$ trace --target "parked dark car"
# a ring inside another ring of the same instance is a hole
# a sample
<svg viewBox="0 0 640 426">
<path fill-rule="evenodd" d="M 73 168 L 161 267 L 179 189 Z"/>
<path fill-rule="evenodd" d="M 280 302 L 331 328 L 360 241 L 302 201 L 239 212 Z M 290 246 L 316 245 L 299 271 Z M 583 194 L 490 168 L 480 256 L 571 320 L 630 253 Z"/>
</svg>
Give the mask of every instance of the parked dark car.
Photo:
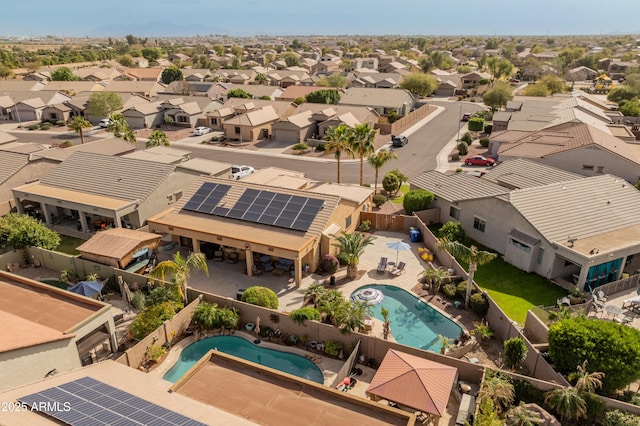
<svg viewBox="0 0 640 426">
<path fill-rule="evenodd" d="M 465 121 L 463 122 L 469 121 L 469 120 L 472 116 L 472 114 L 470 113 L 464 113 L 461 119 L 461 121 Z"/>
<path fill-rule="evenodd" d="M 392 140 L 392 146 L 395 147 L 401 147 L 405 145 L 409 142 L 407 137 L 405 136 L 394 136 Z"/>
</svg>

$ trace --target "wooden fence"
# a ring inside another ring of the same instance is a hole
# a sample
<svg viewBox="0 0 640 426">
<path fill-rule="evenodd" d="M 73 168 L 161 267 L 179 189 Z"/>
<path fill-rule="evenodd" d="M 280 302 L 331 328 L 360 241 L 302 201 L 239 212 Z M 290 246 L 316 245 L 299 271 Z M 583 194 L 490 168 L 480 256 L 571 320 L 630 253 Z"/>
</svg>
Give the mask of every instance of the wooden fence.
<svg viewBox="0 0 640 426">
<path fill-rule="evenodd" d="M 371 222 L 371 229 L 378 230 L 382 230 L 396 232 L 408 232 L 410 227 L 414 227 L 417 222 L 416 218 L 412 216 L 398 215 L 392 215 L 374 212 L 360 212 L 360 218 L 361 222 L 367 220 Z"/>
<path fill-rule="evenodd" d="M 433 106 L 425 105 L 417 109 L 416 109 L 393 123 L 376 123 L 375 128 L 380 130 L 380 134 L 397 134 L 400 130 L 417 122 L 438 109 Z"/>
</svg>

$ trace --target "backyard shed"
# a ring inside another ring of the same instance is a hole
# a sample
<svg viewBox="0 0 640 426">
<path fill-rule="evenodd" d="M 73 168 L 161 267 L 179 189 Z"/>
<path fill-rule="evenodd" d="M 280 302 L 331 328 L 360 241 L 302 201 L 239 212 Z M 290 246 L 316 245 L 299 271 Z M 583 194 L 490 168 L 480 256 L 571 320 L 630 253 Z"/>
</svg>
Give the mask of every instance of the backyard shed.
<svg viewBox="0 0 640 426">
<path fill-rule="evenodd" d="M 96 235 L 78 247 L 77 249 L 81 254 L 80 258 L 103 264 L 118 268 L 123 269 L 134 259 L 134 254 L 142 250 L 146 249 L 150 252 L 156 251 L 162 235 L 123 228 L 113 228 L 96 233 Z"/>
</svg>

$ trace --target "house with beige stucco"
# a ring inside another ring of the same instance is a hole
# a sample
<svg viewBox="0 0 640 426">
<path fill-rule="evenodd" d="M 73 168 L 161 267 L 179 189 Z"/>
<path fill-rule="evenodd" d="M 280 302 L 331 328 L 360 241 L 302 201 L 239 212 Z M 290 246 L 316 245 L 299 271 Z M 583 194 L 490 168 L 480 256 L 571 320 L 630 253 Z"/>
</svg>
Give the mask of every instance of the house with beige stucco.
<svg viewBox="0 0 640 426">
<path fill-rule="evenodd" d="M 446 175 L 436 171 L 425 172 L 409 181 L 412 189 L 426 189 L 435 195 L 433 208 L 438 209 L 441 224 L 452 221 L 460 223 L 470 238 L 502 255 L 505 261 L 527 272 L 534 272 L 551 280 L 573 284 L 588 291 L 607 283 L 618 280 L 625 274 L 633 274 L 640 269 L 640 216 L 634 213 L 640 208 L 640 191 L 619 177 L 606 174 L 590 177 L 584 177 L 526 160 L 513 160 L 502 163 L 480 179 L 462 173 Z"/>
</svg>

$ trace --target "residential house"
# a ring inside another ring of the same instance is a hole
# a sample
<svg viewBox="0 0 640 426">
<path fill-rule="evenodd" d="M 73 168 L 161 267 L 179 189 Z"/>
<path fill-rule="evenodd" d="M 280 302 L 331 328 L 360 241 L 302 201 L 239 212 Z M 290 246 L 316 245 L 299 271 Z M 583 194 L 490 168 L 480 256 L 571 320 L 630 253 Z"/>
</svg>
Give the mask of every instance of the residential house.
<svg viewBox="0 0 640 426">
<path fill-rule="evenodd" d="M 257 74 L 256 70 L 250 69 L 218 69 L 214 75 L 220 76 L 220 81 L 240 85 L 247 85 L 254 81 Z"/>
<path fill-rule="evenodd" d="M 176 169 L 177 165 L 84 152 L 76 152 L 38 182 L 23 185 L 13 189 L 14 200 L 20 213 L 24 212 L 23 206 L 28 203 L 39 206 L 47 224 L 52 224 L 52 216 L 73 216 L 79 219 L 79 228 L 84 232 L 90 232 L 107 227 L 131 227 L 135 229 L 145 226 L 147 218 L 161 211 L 178 200 L 186 188 L 190 187 L 197 176 Z"/>
<path fill-rule="evenodd" d="M 134 60 L 134 66 L 140 68 L 148 68 L 149 66 L 149 62 L 146 58 L 140 57 L 135 57 Z"/>
<path fill-rule="evenodd" d="M 274 108 L 270 105 L 253 109 L 247 104 L 243 105 L 252 109 L 240 113 L 242 106 L 235 108 L 236 115 L 225 120 L 223 124 L 223 129 L 225 137 L 233 140 L 240 140 L 240 142 L 248 142 L 261 139 L 266 139 L 271 137 L 271 125 L 277 121 L 280 117 Z"/>
<path fill-rule="evenodd" d="M 258 99 L 229 98 L 224 104 L 213 111 L 206 114 L 206 125 L 215 130 L 224 130 L 224 125 L 227 120 L 244 113 L 268 106 L 272 107 L 280 118 L 288 116 L 295 110 L 296 106 L 290 102 L 282 101 L 273 101 Z M 248 121 L 244 120 L 245 125 L 248 125 Z M 235 127 L 232 133 L 235 134 Z"/>
<path fill-rule="evenodd" d="M 392 89 L 394 90 L 371 88 L 358 88 L 354 87 L 349 89 L 341 98 L 339 102 L 340 105 L 345 105 L 364 106 L 372 108 L 381 115 L 387 115 L 393 110 L 400 116 L 405 116 L 412 110 L 415 104 L 415 99 L 409 91 L 402 89 Z"/>
<path fill-rule="evenodd" d="M 598 72 L 589 68 L 585 66 L 580 66 L 567 71 L 566 75 L 568 80 L 573 81 L 589 81 L 594 79 L 598 76 Z"/>
<path fill-rule="evenodd" d="M 119 69 L 121 75 L 115 78 L 115 80 L 122 81 L 137 81 L 156 82 L 160 81 L 163 70 L 163 68 L 141 68 L 123 68 Z"/>
<path fill-rule="evenodd" d="M 270 73 L 266 75 L 270 85 L 282 87 L 284 89 L 290 86 L 295 85 L 299 85 L 304 80 L 308 79 L 309 77 L 308 71 L 304 69 L 296 70 L 290 70 L 278 70 Z"/>
<path fill-rule="evenodd" d="M 221 103 L 213 101 L 206 97 L 175 97 L 166 95 L 155 98 L 161 102 L 160 107 L 163 122 L 166 122 L 169 117 L 176 126 L 192 127 L 196 127 L 200 120 L 205 121 L 206 113 L 211 112 L 220 107 Z"/>
<path fill-rule="evenodd" d="M 51 81 L 51 73 L 48 71 L 37 71 L 33 72 L 30 72 L 23 77 L 22 80 L 25 81 L 34 81 L 44 83 L 46 84 L 49 81 Z"/>
<path fill-rule="evenodd" d="M 350 81 L 350 87 L 371 88 L 377 88 L 398 89 L 403 79 L 403 75 L 398 73 L 389 73 L 367 72 L 359 71 L 354 73 L 356 78 Z"/>
<path fill-rule="evenodd" d="M 42 119 L 44 109 L 49 105 L 61 103 L 70 99 L 70 97 L 58 91 L 43 91 L 38 92 L 28 91 L 10 92 L 4 96 L 0 96 L 0 110 L 4 119 L 21 122 L 38 121 Z"/>
<path fill-rule="evenodd" d="M 149 98 L 153 98 L 164 90 L 165 86 L 154 80 L 136 80 L 132 81 L 128 80 L 113 80 L 107 85 L 104 90 L 107 91 L 119 93 L 128 93 L 135 94 Z"/>
<path fill-rule="evenodd" d="M 494 181 L 521 188 L 511 189 L 483 179 L 461 174 L 445 175 L 436 171 L 426 172 L 411 180 L 411 189 L 425 189 L 433 192 L 443 223 L 450 220 L 460 222 L 468 235 L 477 242 L 501 253 L 506 261 L 527 272 L 534 272 L 549 279 L 564 281 L 568 284 L 574 282 L 582 289 L 589 291 L 601 285 L 620 279 L 623 273 L 635 273 L 640 267 L 640 243 L 638 237 L 640 230 L 640 216 L 633 214 L 640 206 L 640 192 L 621 178 L 606 174 L 567 180 L 566 172 L 553 172 L 550 167 L 539 169 L 537 163 L 529 162 L 525 165 L 521 162 L 517 168 L 510 166 L 511 171 L 503 174 L 496 165 Z M 541 199 L 545 208 L 540 208 Z"/>
<path fill-rule="evenodd" d="M 352 232 L 358 224 L 359 213 L 370 199 L 372 192 L 369 188 L 335 185 L 336 189 L 324 187 L 322 183 L 312 191 L 271 186 L 263 184 L 212 178 L 200 178 L 175 206 L 149 219 L 149 231 L 172 235 L 174 239 L 197 253 L 203 243 L 212 244 L 228 253 L 235 253 L 236 258 L 246 263 L 246 269 L 250 276 L 257 262 L 265 256 L 274 260 L 286 259 L 290 262 L 292 277 L 296 286 L 300 286 L 303 270 L 315 271 L 322 255 L 334 252 L 333 235 L 343 231 Z M 214 206 L 206 211 L 201 208 L 200 193 L 210 193 L 213 188 L 218 195 L 209 202 Z M 284 218 L 283 211 L 294 210 L 293 200 L 298 210 L 303 212 L 298 215 L 299 221 Z M 263 211 L 248 208 L 259 198 L 265 200 Z M 272 199 L 282 200 L 277 206 L 266 207 Z"/>
<path fill-rule="evenodd" d="M 180 53 L 172 53 L 168 55 L 168 57 L 169 61 L 174 62 L 178 61 L 179 62 L 187 62 L 190 58 L 190 57 L 184 54 Z"/>
<path fill-rule="evenodd" d="M 122 110 L 121 114 L 125 119 L 129 127 L 133 129 L 154 128 L 158 125 L 164 124 L 164 116 L 161 112 L 161 101 L 156 101 L 154 102 L 149 102 L 145 104 L 135 105 Z"/>
<path fill-rule="evenodd" d="M 65 373 L 91 363 L 97 346 L 104 355 L 118 350 L 114 323 L 110 305 L 43 283 L 0 270 L 0 292 L 3 296 L 0 300 L 0 317 L 4 326 L 3 337 L 0 341 L 0 362 L 3 367 L 0 371 L 0 391 L 39 381 L 51 375 Z"/>
<path fill-rule="evenodd" d="M 107 82 L 117 78 L 121 75 L 120 71 L 116 68 L 102 67 L 86 67 L 74 70 L 74 75 L 81 80 L 89 81 L 102 82 Z"/>
<path fill-rule="evenodd" d="M 40 91 L 46 86 L 46 82 L 30 80 L 0 80 L 0 93 L 12 92 L 31 91 Z"/>
<path fill-rule="evenodd" d="M 52 91 L 56 91 L 63 92 L 72 96 L 82 92 L 96 92 L 105 90 L 105 86 L 101 82 L 93 81 L 52 81 L 47 83 L 43 90 Z"/>
<path fill-rule="evenodd" d="M 358 69 L 365 69 L 363 68 L 370 69 L 376 71 L 378 70 L 378 57 L 368 57 L 366 58 L 354 58 L 351 62 L 351 71 Z"/>
<path fill-rule="evenodd" d="M 383 66 L 379 66 L 378 70 L 382 73 L 408 73 L 407 67 L 413 68 L 413 64 L 409 65 L 402 63 L 398 61 L 394 61 L 390 63 Z"/>
<path fill-rule="evenodd" d="M 492 77 L 490 73 L 482 72 L 475 71 L 461 76 L 462 83 L 464 89 L 476 87 L 480 85 L 482 81 L 490 81 Z"/>
<path fill-rule="evenodd" d="M 201 82 L 213 79 L 213 73 L 208 69 L 182 69 L 183 76 L 185 81 L 196 82 Z"/>
<path fill-rule="evenodd" d="M 327 87 L 315 86 L 309 86 L 293 85 L 288 87 L 277 96 L 276 100 L 281 101 L 285 101 L 292 102 L 298 98 L 305 98 L 309 94 L 318 91 L 323 90 L 327 90 Z"/>
<path fill-rule="evenodd" d="M 71 116 L 72 108 L 64 103 L 59 103 L 57 104 L 49 105 L 44 107 L 42 111 L 41 117 L 43 122 L 57 123 L 58 121 L 62 121 L 67 122 Z"/>
<path fill-rule="evenodd" d="M 640 68 L 640 64 L 637 62 L 622 61 L 614 60 L 609 63 L 607 71 L 608 76 L 613 80 L 617 80 L 621 78 L 624 78 L 628 71 L 632 69 L 636 69 Z"/>
</svg>

